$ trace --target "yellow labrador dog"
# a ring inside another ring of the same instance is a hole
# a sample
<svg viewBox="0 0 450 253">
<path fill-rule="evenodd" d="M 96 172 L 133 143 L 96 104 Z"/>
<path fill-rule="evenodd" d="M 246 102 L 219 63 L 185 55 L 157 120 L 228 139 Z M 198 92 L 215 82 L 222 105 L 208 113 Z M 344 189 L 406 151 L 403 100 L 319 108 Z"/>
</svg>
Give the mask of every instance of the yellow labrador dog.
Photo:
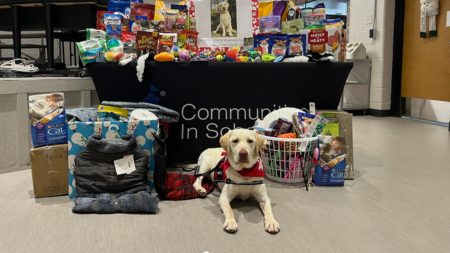
<svg viewBox="0 0 450 253">
<path fill-rule="evenodd" d="M 233 37 L 232 25 L 231 20 L 231 16 L 228 10 L 229 6 L 229 2 L 220 2 L 218 5 L 218 10 L 220 13 L 220 22 L 217 28 L 213 33 L 216 34 L 221 27 L 222 29 L 222 37 L 226 37 L 228 32 L 229 37 Z"/>
<path fill-rule="evenodd" d="M 229 232 L 237 232 L 237 224 L 230 203 L 235 197 L 244 200 L 250 197 L 254 197 L 259 202 L 264 214 L 265 230 L 270 233 L 278 233 L 280 230 L 280 226 L 273 216 L 270 199 L 267 194 L 265 184 L 245 185 L 238 185 L 243 183 L 254 182 L 262 180 L 261 171 L 264 171 L 261 159 L 259 157 L 259 152 L 264 144 L 264 139 L 254 132 L 246 129 L 236 129 L 230 131 L 220 138 L 220 144 L 222 148 L 213 148 L 205 150 L 200 156 L 198 161 L 199 169 L 199 174 L 206 173 L 215 167 L 222 157 L 222 151 L 227 153 L 225 164 L 229 166 L 226 170 L 227 179 L 233 180 L 236 184 L 225 184 L 221 192 L 219 200 L 219 205 L 225 217 L 224 229 Z M 200 184 L 204 176 L 199 176 L 194 184 L 194 187 L 200 195 L 205 196 L 207 192 Z M 210 177 L 214 177 L 214 172 L 212 172 Z"/>
</svg>

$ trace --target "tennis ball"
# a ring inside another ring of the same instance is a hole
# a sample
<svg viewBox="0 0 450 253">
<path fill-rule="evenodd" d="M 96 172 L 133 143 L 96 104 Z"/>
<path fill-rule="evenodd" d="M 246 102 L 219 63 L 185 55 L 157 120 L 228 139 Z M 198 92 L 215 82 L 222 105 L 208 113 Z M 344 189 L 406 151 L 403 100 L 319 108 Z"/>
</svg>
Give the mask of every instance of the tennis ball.
<svg viewBox="0 0 450 253">
<path fill-rule="evenodd" d="M 216 56 L 217 61 L 219 62 L 223 61 L 223 56 L 221 55 L 217 55 L 219 56 Z"/>
<path fill-rule="evenodd" d="M 125 56 L 124 53 L 120 52 L 116 54 L 114 58 L 115 61 L 118 62 Z"/>
<path fill-rule="evenodd" d="M 180 52 L 179 48 L 177 47 L 173 47 L 171 51 L 171 54 L 175 56 L 179 56 Z"/>
<path fill-rule="evenodd" d="M 104 57 L 107 62 L 111 62 L 114 61 L 115 57 L 115 54 L 113 52 L 109 52 L 107 53 L 106 53 Z"/>
</svg>

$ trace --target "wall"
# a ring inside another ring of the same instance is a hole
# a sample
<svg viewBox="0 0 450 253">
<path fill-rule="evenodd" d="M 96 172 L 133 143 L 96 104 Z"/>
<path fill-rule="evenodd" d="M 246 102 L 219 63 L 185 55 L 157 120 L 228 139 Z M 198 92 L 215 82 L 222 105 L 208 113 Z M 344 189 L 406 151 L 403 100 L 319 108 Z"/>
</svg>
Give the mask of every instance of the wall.
<svg viewBox="0 0 450 253">
<path fill-rule="evenodd" d="M 372 60 L 372 71 L 370 97 L 370 109 L 375 110 L 390 110 L 391 94 L 392 61 L 393 49 L 393 34 L 395 6 L 395 0 L 366 0 L 350 0 L 350 17 L 349 42 L 361 42 L 366 46 L 368 58 Z M 369 30 L 373 28 L 375 30 L 373 39 L 369 37 Z M 364 96 L 364 94 L 353 94 L 357 97 Z M 377 13 L 374 16 L 374 7 Z M 365 92 L 363 89 L 359 91 Z"/>
</svg>

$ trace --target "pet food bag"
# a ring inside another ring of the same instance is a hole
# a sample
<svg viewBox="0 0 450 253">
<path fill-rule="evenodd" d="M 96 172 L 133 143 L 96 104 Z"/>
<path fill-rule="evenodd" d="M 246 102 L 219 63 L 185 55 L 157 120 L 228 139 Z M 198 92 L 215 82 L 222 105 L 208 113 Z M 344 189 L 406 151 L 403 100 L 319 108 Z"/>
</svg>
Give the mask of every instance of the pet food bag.
<svg viewBox="0 0 450 253">
<path fill-rule="evenodd" d="M 184 30 L 183 29 L 182 34 L 186 34 L 186 49 L 192 52 L 197 52 L 198 48 L 198 32 L 194 31 L 188 31 Z"/>
<path fill-rule="evenodd" d="M 63 93 L 52 93 L 50 94 L 45 94 L 29 96 L 29 114 L 31 134 L 33 146 L 36 147 L 55 144 L 63 144 L 67 143 L 67 133 L 66 118 L 64 106 L 64 97 Z"/>
<path fill-rule="evenodd" d="M 163 1 L 159 1 L 157 0 L 155 3 L 155 13 L 154 20 L 159 20 L 164 21 L 164 14 L 166 7 L 165 9 L 165 5 Z"/>
<path fill-rule="evenodd" d="M 158 33 L 156 32 L 145 32 L 139 31 L 141 32 L 137 32 L 136 40 L 137 50 L 137 57 L 139 57 L 142 55 L 149 53 L 156 54 L 157 49 L 158 45 Z"/>
<path fill-rule="evenodd" d="M 178 14 L 178 10 L 166 10 L 164 14 L 164 27 L 165 27 L 164 31 L 167 32 L 176 32 L 178 31 L 177 26 Z"/>
<path fill-rule="evenodd" d="M 286 35 L 273 35 L 273 39 L 272 54 L 278 57 L 279 56 L 285 56 L 288 48 L 289 42 L 291 40 L 288 40 Z"/>
<path fill-rule="evenodd" d="M 268 53 L 270 53 L 272 49 L 272 35 L 255 35 L 254 38 L 254 46 L 255 48 L 259 48 L 261 52 L 261 54 Z"/>
<path fill-rule="evenodd" d="M 321 136 L 319 138 L 319 145 L 320 149 L 319 156 L 319 161 L 315 168 L 313 179 L 314 184 L 321 186 L 343 186 L 346 166 L 346 151 L 345 138 L 341 137 Z"/>
<path fill-rule="evenodd" d="M 97 20 L 96 25 L 96 29 L 106 31 L 106 26 L 104 22 L 104 14 L 113 14 L 113 12 L 100 10 L 101 11 L 97 11 L 97 16 L 96 14 Z"/>
<path fill-rule="evenodd" d="M 105 51 L 107 47 L 103 39 L 99 38 L 100 39 L 93 39 L 76 43 L 80 54 L 81 59 L 82 59 L 84 64 L 92 63 L 97 61 L 97 56 L 99 52 Z"/>
<path fill-rule="evenodd" d="M 301 56 L 305 56 L 306 44 L 306 36 L 304 35 L 288 35 L 287 37 L 289 41 L 288 52 L 287 54 L 290 55 Z"/>
<path fill-rule="evenodd" d="M 176 45 L 177 41 L 177 34 L 175 33 L 160 33 L 159 36 L 159 48 L 158 52 L 160 53 L 165 52 L 171 53 L 170 52 L 174 45 Z"/>
</svg>

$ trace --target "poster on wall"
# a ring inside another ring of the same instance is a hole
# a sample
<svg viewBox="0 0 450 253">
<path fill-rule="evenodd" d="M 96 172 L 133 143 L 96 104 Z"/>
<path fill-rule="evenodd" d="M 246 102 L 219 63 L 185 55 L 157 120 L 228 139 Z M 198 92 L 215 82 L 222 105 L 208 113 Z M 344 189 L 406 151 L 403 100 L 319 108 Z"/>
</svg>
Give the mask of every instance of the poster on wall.
<svg viewBox="0 0 450 253">
<path fill-rule="evenodd" d="M 244 39 L 250 37 L 258 33 L 259 24 L 258 13 L 258 0 L 190 0 L 189 3 L 190 16 L 197 20 L 197 30 L 199 33 L 199 52 L 211 50 L 227 50 L 235 45 L 242 47 L 244 46 Z"/>
</svg>

